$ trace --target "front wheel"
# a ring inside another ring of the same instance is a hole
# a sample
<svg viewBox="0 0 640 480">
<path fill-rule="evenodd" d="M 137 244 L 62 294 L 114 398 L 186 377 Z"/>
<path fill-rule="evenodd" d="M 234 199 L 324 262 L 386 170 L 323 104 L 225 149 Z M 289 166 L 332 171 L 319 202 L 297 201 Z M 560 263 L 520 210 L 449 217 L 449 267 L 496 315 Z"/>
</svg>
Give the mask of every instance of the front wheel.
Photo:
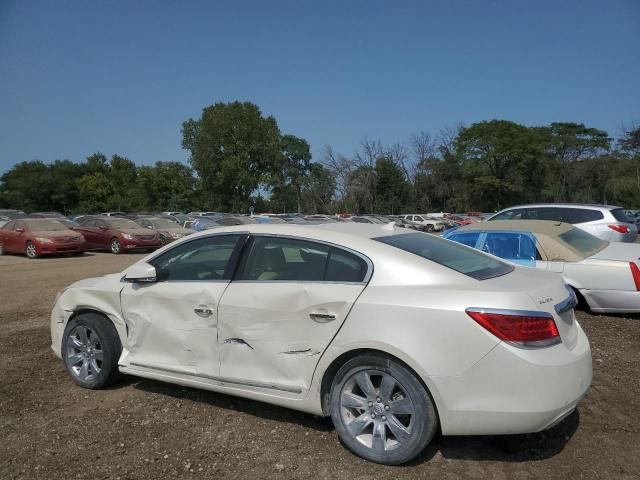
<svg viewBox="0 0 640 480">
<path fill-rule="evenodd" d="M 116 238 L 112 238 L 110 242 L 110 249 L 113 254 L 117 254 L 121 253 L 121 245 L 118 239 Z"/>
<path fill-rule="evenodd" d="M 62 354 L 67 372 L 80 387 L 91 389 L 99 389 L 114 383 L 121 375 L 118 369 L 118 362 L 122 349 L 119 337 L 112 323 L 107 319 L 97 314 L 91 313 L 86 313 L 77 316 L 67 324 L 63 337 Z"/>
<path fill-rule="evenodd" d="M 27 242 L 25 250 L 26 256 L 30 259 L 34 259 L 38 257 L 36 246 L 31 242 Z"/>
<path fill-rule="evenodd" d="M 366 355 L 351 359 L 343 365 L 337 373 L 332 385 L 330 397 L 331 416 L 338 435 L 345 445 L 358 456 L 377 463 L 392 465 L 406 463 L 418 455 L 432 439 L 436 432 L 438 423 L 434 405 L 426 389 L 415 375 L 403 365 L 392 359 L 376 355 Z"/>
<path fill-rule="evenodd" d="M 434 231 L 434 226 L 430 224 L 427 224 L 426 227 L 426 231 L 429 233 L 433 233 Z"/>
</svg>

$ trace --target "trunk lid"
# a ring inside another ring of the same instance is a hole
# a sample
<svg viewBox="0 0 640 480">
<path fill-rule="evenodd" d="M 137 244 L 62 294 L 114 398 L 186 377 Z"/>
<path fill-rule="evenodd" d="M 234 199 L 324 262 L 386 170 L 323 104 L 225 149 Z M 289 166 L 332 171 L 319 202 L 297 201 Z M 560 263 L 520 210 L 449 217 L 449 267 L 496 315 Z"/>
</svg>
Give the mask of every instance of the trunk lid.
<svg viewBox="0 0 640 480">
<path fill-rule="evenodd" d="M 529 310 L 536 312 L 542 312 L 550 314 L 554 320 L 563 343 L 570 349 L 576 344 L 578 334 L 573 307 L 565 308 L 567 303 L 571 304 L 572 292 L 559 275 L 547 271 L 524 267 L 516 267 L 513 272 L 493 279 L 483 280 L 489 285 L 502 289 L 506 292 L 519 292 L 525 294 L 531 301 Z"/>
<path fill-rule="evenodd" d="M 632 262 L 638 263 L 640 259 L 640 244 L 635 243 L 617 242 L 610 242 L 608 246 L 588 258 L 590 259 Z"/>
</svg>

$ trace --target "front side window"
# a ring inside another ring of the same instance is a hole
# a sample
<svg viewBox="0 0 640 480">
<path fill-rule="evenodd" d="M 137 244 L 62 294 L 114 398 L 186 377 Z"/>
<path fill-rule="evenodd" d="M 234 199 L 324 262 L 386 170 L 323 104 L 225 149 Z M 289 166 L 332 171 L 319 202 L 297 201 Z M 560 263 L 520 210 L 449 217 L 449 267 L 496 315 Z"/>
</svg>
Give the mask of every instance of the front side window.
<svg viewBox="0 0 640 480">
<path fill-rule="evenodd" d="M 512 209 L 498 214 L 492 218 L 490 219 L 493 220 L 506 220 L 521 219 L 522 217 L 523 209 Z"/>
<path fill-rule="evenodd" d="M 481 232 L 472 232 L 464 233 L 455 233 L 448 236 L 447 238 L 456 242 L 466 245 L 470 247 L 476 247 Z"/>
<path fill-rule="evenodd" d="M 534 267 L 537 255 L 535 239 L 531 233 L 525 232 L 488 232 L 483 245 L 483 251 L 518 264 L 526 266 Z"/>
<path fill-rule="evenodd" d="M 15 221 L 11 221 L 7 223 L 2 227 L 2 229 L 7 230 L 14 230 L 14 228 L 16 223 Z"/>
<path fill-rule="evenodd" d="M 221 235 L 201 238 L 180 244 L 148 262 L 155 267 L 158 281 L 198 281 L 229 280 L 232 274 L 230 263 L 231 258 L 240 235 Z"/>
<path fill-rule="evenodd" d="M 504 275 L 513 271 L 514 267 L 508 264 L 495 259 L 480 252 L 428 234 L 415 233 L 411 234 L 400 234 L 384 237 L 374 238 L 376 240 L 416 255 L 444 266 L 478 280 L 483 280 Z"/>
<path fill-rule="evenodd" d="M 324 281 L 339 282 L 363 282 L 367 272 L 367 263 L 357 256 L 329 245 L 303 240 L 279 237 L 262 237 L 258 236 L 253 239 L 253 245 L 249 254 L 243 261 L 239 271 L 238 280 L 254 281 L 283 281 L 316 282 Z"/>
</svg>

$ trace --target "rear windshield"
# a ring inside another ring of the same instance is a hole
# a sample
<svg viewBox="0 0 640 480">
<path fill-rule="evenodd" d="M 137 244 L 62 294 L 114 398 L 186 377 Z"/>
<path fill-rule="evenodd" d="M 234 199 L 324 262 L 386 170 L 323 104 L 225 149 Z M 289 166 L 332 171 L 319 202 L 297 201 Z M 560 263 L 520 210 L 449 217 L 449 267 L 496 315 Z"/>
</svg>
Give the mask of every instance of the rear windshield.
<svg viewBox="0 0 640 480">
<path fill-rule="evenodd" d="M 626 212 L 621 208 L 617 208 L 619 209 L 615 209 L 611 210 L 611 214 L 613 215 L 615 219 L 621 222 L 628 223 L 634 223 L 633 221 Z"/>
<path fill-rule="evenodd" d="M 455 242 L 442 239 L 428 234 L 418 233 L 413 233 L 374 238 L 376 240 L 427 259 L 478 280 L 483 280 L 501 276 L 513 271 L 514 267 L 491 257 L 479 251 L 466 247 Z"/>
<path fill-rule="evenodd" d="M 608 245 L 608 242 L 602 240 L 578 228 L 573 228 L 562 234 L 558 235 L 558 238 L 573 250 L 578 252 L 581 256 L 588 257 L 600 251 Z"/>
<path fill-rule="evenodd" d="M 32 232 L 51 231 L 67 230 L 69 228 L 61 223 L 61 222 L 53 220 L 48 221 L 43 221 L 27 222 L 29 228 Z"/>
<path fill-rule="evenodd" d="M 175 222 L 171 220 L 163 219 L 153 219 L 155 220 L 151 220 L 152 225 L 157 229 L 173 229 L 180 228 L 180 225 Z"/>
</svg>

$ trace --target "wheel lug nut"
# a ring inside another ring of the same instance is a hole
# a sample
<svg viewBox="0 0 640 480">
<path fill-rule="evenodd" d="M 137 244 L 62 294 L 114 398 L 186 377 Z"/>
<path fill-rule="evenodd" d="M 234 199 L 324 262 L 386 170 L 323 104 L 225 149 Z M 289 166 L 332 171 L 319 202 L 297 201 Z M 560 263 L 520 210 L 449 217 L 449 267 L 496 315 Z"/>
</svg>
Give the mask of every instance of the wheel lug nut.
<svg viewBox="0 0 640 480">
<path fill-rule="evenodd" d="M 383 415 L 382 417 L 382 421 L 386 421 L 386 416 Z"/>
<path fill-rule="evenodd" d="M 388 410 L 390 409 L 389 405 L 385 405 L 384 409 L 385 407 L 385 410 L 389 411 Z"/>
<path fill-rule="evenodd" d="M 371 416 L 371 418 L 375 418 L 376 417 L 375 413 L 372 413 Z"/>
<path fill-rule="evenodd" d="M 368 404 L 369 407 L 372 407 L 373 406 L 373 402 L 369 401 Z"/>
</svg>

